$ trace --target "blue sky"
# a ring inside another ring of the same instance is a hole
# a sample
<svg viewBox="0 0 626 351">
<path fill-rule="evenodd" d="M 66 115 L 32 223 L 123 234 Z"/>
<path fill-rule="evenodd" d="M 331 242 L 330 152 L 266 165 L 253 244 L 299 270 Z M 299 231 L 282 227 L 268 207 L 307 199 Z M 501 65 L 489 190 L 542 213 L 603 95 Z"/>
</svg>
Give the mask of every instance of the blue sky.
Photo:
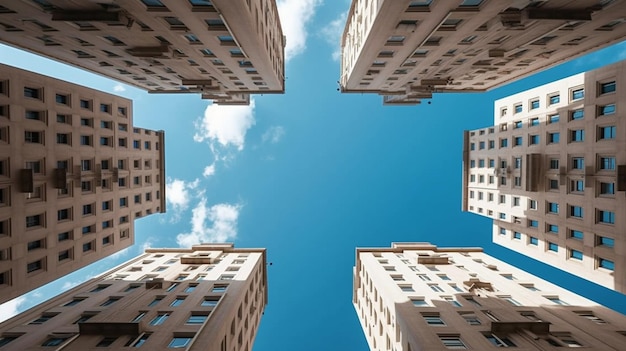
<svg viewBox="0 0 626 351">
<path fill-rule="evenodd" d="M 342 95 L 336 89 L 339 75 L 338 44 L 349 0 L 279 0 L 281 18 L 288 43 L 286 94 L 255 96 L 250 107 L 216 107 L 194 95 L 151 95 L 123 84 L 0 45 L 0 62 L 134 99 L 135 126 L 166 130 L 167 214 L 146 217 L 136 222 L 136 246 L 1 306 L 0 315 L 3 319 L 141 253 L 144 247 L 182 247 L 201 241 L 233 241 L 237 247 L 267 247 L 269 262 L 269 300 L 253 350 L 365 350 L 367 346 L 351 302 L 355 246 L 384 247 L 395 241 L 428 241 L 441 246 L 483 246 L 486 252 L 626 314 L 626 296 L 604 289 L 495 245 L 491 244 L 491 220 L 461 212 L 461 171 L 462 131 L 491 125 L 494 100 L 529 88 L 626 58 L 625 42 L 485 94 L 458 94 L 436 95 L 430 104 L 408 107 L 383 106 L 380 96 L 361 94 Z"/>
</svg>

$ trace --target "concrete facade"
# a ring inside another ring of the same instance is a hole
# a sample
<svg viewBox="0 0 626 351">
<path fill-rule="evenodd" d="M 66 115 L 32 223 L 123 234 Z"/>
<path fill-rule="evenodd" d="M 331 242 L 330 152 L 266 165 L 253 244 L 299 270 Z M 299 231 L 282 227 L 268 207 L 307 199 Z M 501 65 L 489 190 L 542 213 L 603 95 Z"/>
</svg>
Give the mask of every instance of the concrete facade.
<svg viewBox="0 0 626 351">
<path fill-rule="evenodd" d="M 50 350 L 50 346 L 69 351 L 137 348 L 155 350 L 178 348 L 193 351 L 250 351 L 267 301 L 266 249 L 235 249 L 232 244 L 203 244 L 187 249 L 147 249 L 145 253 L 107 272 L 26 311 L 0 324 L 0 345 L 23 350 Z"/>
<path fill-rule="evenodd" d="M 602 68 L 563 79 L 495 101 L 494 126 L 466 132 L 465 136 L 463 170 L 463 210 L 491 218 L 494 222 L 493 237 L 494 242 L 619 292 L 626 293 L 626 200 L 624 196 L 626 169 L 626 123 L 622 120 L 626 103 L 623 92 L 626 81 L 626 62 L 622 61 Z"/>
<path fill-rule="evenodd" d="M 133 108 L 131 100 L 12 67 L 0 64 L 0 304 L 134 244 L 134 220 L 147 215 L 165 212 L 165 183 L 164 132 L 133 127 Z"/>
<path fill-rule="evenodd" d="M 385 104 L 415 104 L 437 92 L 479 92 L 494 88 L 587 53 L 620 41 L 626 36 L 626 1 L 567 0 L 534 1 L 500 0 L 354 0 L 349 11 L 341 43 L 342 49 L 340 85 L 342 92 L 382 94 Z"/>
<path fill-rule="evenodd" d="M 58 61 L 64 62 L 154 93 L 196 93 L 219 104 L 248 104 L 251 93 L 284 93 L 284 50 L 285 42 L 274 0 L 221 0 L 205 1 L 189 0 L 75 1 L 53 0 L 38 1 L 20 0 L 0 5 L 0 41 Z"/>
<path fill-rule="evenodd" d="M 371 350 L 436 350 L 459 349 L 487 350 L 497 347 L 515 347 L 521 350 L 559 350 L 565 347 L 581 347 L 596 350 L 620 350 L 626 338 L 626 316 L 601 306 L 591 301 L 487 255 L 479 248 L 440 248 L 427 243 L 395 243 L 389 248 L 357 248 L 354 275 L 353 303 Z"/>
</svg>

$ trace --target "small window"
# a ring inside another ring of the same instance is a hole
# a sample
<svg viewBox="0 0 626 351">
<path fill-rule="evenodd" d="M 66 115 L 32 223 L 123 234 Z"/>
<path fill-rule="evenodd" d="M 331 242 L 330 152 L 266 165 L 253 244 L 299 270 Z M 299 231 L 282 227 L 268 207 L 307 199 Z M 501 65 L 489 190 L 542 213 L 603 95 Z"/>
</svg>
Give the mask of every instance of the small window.
<svg viewBox="0 0 626 351">
<path fill-rule="evenodd" d="M 208 315 L 204 314 L 196 314 L 192 313 L 188 319 L 187 318 L 186 324 L 204 324 L 208 318 Z"/>
<path fill-rule="evenodd" d="M 169 313 L 165 312 L 160 312 L 149 322 L 149 326 L 150 325 L 154 326 L 163 324 L 167 319 L 169 317 Z"/>
<path fill-rule="evenodd" d="M 615 268 L 614 267 L 615 265 L 613 261 L 603 258 L 599 257 L 597 260 L 597 264 L 599 268 L 602 268 L 607 270 L 614 271 Z"/>
<path fill-rule="evenodd" d="M 174 337 L 170 342 L 168 345 L 168 348 L 183 348 L 187 347 L 190 343 L 192 339 L 192 337 Z"/>
<path fill-rule="evenodd" d="M 584 89 L 582 88 L 577 88 L 579 89 L 572 90 L 571 93 L 571 100 L 578 100 L 584 98 Z"/>
<path fill-rule="evenodd" d="M 610 81 L 612 82 L 601 83 L 599 87 L 599 93 L 601 94 L 605 94 L 614 93 L 616 90 L 616 82 L 614 81 Z"/>
<path fill-rule="evenodd" d="M 439 335 L 440 340 L 446 348 L 451 349 L 467 349 L 467 347 L 458 335 Z"/>
<path fill-rule="evenodd" d="M 569 251 L 569 255 L 570 259 L 579 260 L 583 260 L 583 254 L 582 252 L 578 250 L 570 249 Z"/>
<path fill-rule="evenodd" d="M 531 110 L 536 109 L 538 109 L 540 107 L 540 103 L 538 99 L 534 100 L 533 99 L 530 103 L 530 108 Z"/>
</svg>

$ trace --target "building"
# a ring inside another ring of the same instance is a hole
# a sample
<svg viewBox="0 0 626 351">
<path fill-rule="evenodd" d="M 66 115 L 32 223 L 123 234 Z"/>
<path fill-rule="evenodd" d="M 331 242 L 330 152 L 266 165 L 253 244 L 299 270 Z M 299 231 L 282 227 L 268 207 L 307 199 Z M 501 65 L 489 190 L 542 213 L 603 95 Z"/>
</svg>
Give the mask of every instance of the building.
<svg viewBox="0 0 626 351">
<path fill-rule="evenodd" d="M 127 347 L 154 350 L 181 348 L 191 351 L 199 350 L 208 351 L 250 351 L 267 301 L 266 249 L 235 249 L 232 244 L 203 244 L 187 249 L 147 249 L 145 253 L 105 273 L 44 302 L 0 324 L 0 346 L 9 344 L 11 349 L 37 350 L 52 346 L 68 351 L 81 351 L 108 347 L 115 350 Z"/>
<path fill-rule="evenodd" d="M 620 41 L 626 36 L 626 0 L 552 0 L 548 1 L 502 0 L 353 0 L 350 8 L 341 42 L 342 50 L 340 86 L 343 93 L 374 93 L 382 95 L 385 104 L 415 104 L 437 92 L 482 92 L 505 84 L 563 62 Z"/>
<path fill-rule="evenodd" d="M 146 0 L 112 1 L 17 0 L 0 6 L 0 41 L 19 48 L 99 74 L 154 93 L 196 93 L 219 104 L 249 104 L 249 93 L 284 93 L 284 40 L 275 1 L 249 0 Z"/>
<path fill-rule="evenodd" d="M 626 170 L 626 123 L 621 119 L 626 105 L 623 90 L 626 85 L 626 62 L 622 61 L 596 70 L 576 75 L 541 86 L 495 101 L 494 126 L 466 132 L 463 156 L 463 210 L 493 219 L 493 242 L 622 293 L 626 293 L 626 202 L 624 195 Z"/>
<path fill-rule="evenodd" d="M 133 127 L 132 101 L 124 98 L 8 66 L 0 65 L 0 304 L 134 244 L 134 219 L 155 213 L 165 213 L 165 187 L 164 132 Z"/>
<path fill-rule="evenodd" d="M 459 349 L 487 350 L 497 347 L 515 347 L 526 350 L 559 350 L 563 347 L 585 347 L 595 350 L 621 350 L 626 337 L 626 316 L 604 307 L 562 288 L 485 254 L 480 248 L 440 248 L 427 243 L 395 243 L 389 248 L 357 248 L 354 281 L 353 302 L 371 350 L 436 350 Z"/>
</svg>

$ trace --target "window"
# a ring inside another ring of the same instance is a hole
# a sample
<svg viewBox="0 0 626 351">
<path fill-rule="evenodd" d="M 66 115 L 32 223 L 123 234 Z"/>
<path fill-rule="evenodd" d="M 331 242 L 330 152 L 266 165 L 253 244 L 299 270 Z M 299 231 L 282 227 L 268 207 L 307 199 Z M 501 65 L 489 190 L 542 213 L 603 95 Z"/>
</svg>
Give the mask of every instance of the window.
<svg viewBox="0 0 626 351">
<path fill-rule="evenodd" d="M 29 131 L 25 131 L 24 134 L 24 138 L 25 142 L 30 143 L 38 143 L 43 144 L 43 133 L 41 132 Z"/>
<path fill-rule="evenodd" d="M 596 236 L 596 245 L 599 246 L 603 246 L 611 248 L 615 247 L 614 246 L 614 239 L 612 238 L 601 236 L 597 235 L 599 236 Z"/>
<path fill-rule="evenodd" d="M 519 146 L 523 145 L 523 137 L 519 136 L 518 137 L 514 137 L 513 140 L 513 145 L 515 146 Z"/>
<path fill-rule="evenodd" d="M 579 88 L 571 91 L 571 98 L 572 100 L 576 100 L 584 98 L 584 90 L 583 88 Z"/>
<path fill-rule="evenodd" d="M 540 139 L 539 135 L 530 135 L 530 145 L 538 145 L 540 143 Z"/>
<path fill-rule="evenodd" d="M 509 296 L 499 296 L 499 297 L 508 302 L 512 305 L 515 306 L 520 306 L 523 305 L 516 300 Z"/>
<path fill-rule="evenodd" d="M 573 311 L 579 316 L 585 318 L 597 324 L 606 324 L 606 321 L 594 315 L 594 313 L 590 311 Z"/>
<path fill-rule="evenodd" d="M 439 335 L 440 340 L 446 348 L 451 349 L 467 349 L 466 345 L 464 343 L 458 335 Z"/>
<path fill-rule="evenodd" d="M 460 307 L 462 306 L 457 300 L 450 296 L 442 296 L 442 299 L 446 301 L 455 307 Z"/>
<path fill-rule="evenodd" d="M 608 105 L 599 106 L 598 109 L 598 116 L 602 116 L 614 114 L 616 112 L 616 108 L 615 104 L 610 104 Z"/>
<path fill-rule="evenodd" d="M 572 259 L 578 260 L 582 260 L 583 258 L 583 254 L 582 252 L 578 250 L 570 249 L 569 252 L 569 257 Z"/>
<path fill-rule="evenodd" d="M 42 95 L 41 89 L 29 87 L 24 87 L 23 93 L 24 91 L 24 96 L 27 97 L 36 99 L 40 99 Z"/>
<path fill-rule="evenodd" d="M 227 289 L 227 285 L 216 285 L 212 288 L 211 292 L 225 292 Z"/>
<path fill-rule="evenodd" d="M 556 104 L 560 102 L 560 95 L 558 94 L 554 95 L 549 96 L 549 104 L 551 105 Z"/>
<path fill-rule="evenodd" d="M 66 336 L 62 337 L 51 337 L 44 341 L 41 345 L 42 346 L 59 346 L 63 344 L 68 338 L 69 340 L 69 336 Z"/>
<path fill-rule="evenodd" d="M 424 320 L 425 320 L 428 325 L 443 326 L 445 326 L 446 325 L 444 321 L 438 316 L 440 315 L 423 315 Z"/>
<path fill-rule="evenodd" d="M 538 238 L 531 236 L 529 238 L 529 244 L 535 246 L 539 245 L 538 244 Z"/>
<path fill-rule="evenodd" d="M 599 194 L 602 195 L 614 195 L 615 193 L 615 183 L 611 182 L 600 182 L 599 185 Z"/>
<path fill-rule="evenodd" d="M 74 306 L 83 301 L 85 299 L 83 298 L 73 298 L 72 300 L 62 305 L 63 307 L 67 307 Z"/>
<path fill-rule="evenodd" d="M 522 104 L 516 104 L 514 107 L 514 112 L 515 114 L 523 112 L 522 111 Z"/>
<path fill-rule="evenodd" d="M 220 297 L 205 297 L 201 303 L 201 306 L 206 307 L 216 307 L 220 299 Z"/>
<path fill-rule="evenodd" d="M 60 313 L 43 313 L 40 317 L 28 323 L 29 325 L 33 325 L 42 324 L 46 322 L 58 314 Z"/>
<path fill-rule="evenodd" d="M 413 298 L 411 300 L 414 306 L 418 307 L 422 307 L 429 306 L 427 302 L 422 298 L 422 299 Z"/>
<path fill-rule="evenodd" d="M 548 242 L 548 249 L 549 251 L 558 252 L 559 247 L 558 244 L 550 242 Z"/>
<path fill-rule="evenodd" d="M 121 298 L 115 297 L 111 297 L 105 301 L 104 302 L 99 305 L 101 306 L 108 306 L 113 304 L 119 300 Z"/>
<path fill-rule="evenodd" d="M 569 304 L 562 300 L 557 296 L 544 296 L 545 298 L 549 300 L 555 304 L 560 305 L 569 305 Z"/>
<path fill-rule="evenodd" d="M 540 103 L 538 99 L 536 100 L 532 100 L 530 103 L 530 109 L 533 110 L 531 109 L 536 109 L 540 107 Z"/>
<path fill-rule="evenodd" d="M 516 343 L 515 345 L 508 337 L 502 336 L 499 337 L 494 334 L 488 333 L 486 333 L 482 335 L 484 335 L 490 343 L 497 347 L 516 347 Z"/>
<path fill-rule="evenodd" d="M 582 109 L 577 109 L 570 112 L 570 120 L 574 121 L 575 120 L 580 120 L 584 118 L 584 110 Z"/>
<path fill-rule="evenodd" d="M 548 202 L 548 211 L 549 213 L 558 214 L 559 212 L 559 207 L 558 203 Z"/>
<path fill-rule="evenodd" d="M 612 82 L 601 83 L 599 87 L 599 93 L 601 94 L 605 94 L 612 93 L 616 91 L 616 82 L 614 81 L 610 81 Z"/>
<path fill-rule="evenodd" d="M 153 325 L 153 326 L 162 324 L 166 321 L 169 316 L 169 313 L 165 312 L 159 312 L 149 323 L 149 325 Z"/>
<path fill-rule="evenodd" d="M 186 297 L 182 296 L 174 299 L 170 304 L 170 306 L 175 307 L 182 305 L 183 301 L 184 303 L 185 298 Z"/>
<path fill-rule="evenodd" d="M 202 314 L 194 314 L 192 313 L 186 322 L 186 324 L 202 324 L 208 319 L 208 315 Z"/>
<path fill-rule="evenodd" d="M 575 239 L 579 240 L 583 240 L 584 235 L 583 232 L 576 230 L 571 229 L 569 232 L 569 237 Z"/>
<path fill-rule="evenodd" d="M 168 345 L 168 348 L 184 348 L 188 346 L 191 341 L 193 337 L 174 337 L 170 342 Z"/>
<path fill-rule="evenodd" d="M 459 313 L 464 320 L 470 325 L 481 325 L 481 323 L 477 316 L 474 313 L 470 312 L 459 312 Z"/>
<path fill-rule="evenodd" d="M 585 166 L 584 157 L 572 157 L 572 169 L 583 170 Z"/>
<path fill-rule="evenodd" d="M 43 222 L 43 216 L 42 214 L 38 214 L 40 215 L 27 216 L 25 220 L 26 220 L 26 227 L 29 228 L 34 227 L 41 226 Z"/>
<path fill-rule="evenodd" d="M 0 347 L 4 346 L 17 339 L 20 335 L 7 335 L 0 337 Z"/>
<path fill-rule="evenodd" d="M 504 138 L 500 139 L 500 146 L 501 148 L 505 148 L 508 147 L 508 139 Z"/>
<path fill-rule="evenodd" d="M 554 123 L 558 123 L 560 119 L 560 118 L 559 114 L 556 114 L 548 116 L 548 123 L 550 124 Z"/>
<path fill-rule="evenodd" d="M 513 122 L 514 126 L 514 129 L 519 129 L 523 127 L 523 122 L 521 121 L 517 121 Z"/>
<path fill-rule="evenodd" d="M 548 223 L 547 228 L 548 233 L 557 234 L 558 234 L 559 230 L 559 229 L 558 225 L 550 224 L 549 225 Z"/>
<path fill-rule="evenodd" d="M 597 213 L 597 223 L 608 224 L 614 224 L 615 222 L 615 213 L 611 211 L 602 210 L 598 210 Z"/>
<path fill-rule="evenodd" d="M 150 307 L 156 306 L 163 298 L 163 297 L 158 296 L 154 298 L 148 305 Z"/>
<path fill-rule="evenodd" d="M 597 260 L 599 269 L 600 268 L 607 269 L 607 270 L 614 271 L 614 262 L 610 260 L 604 258 L 600 258 L 600 256 Z"/>
<path fill-rule="evenodd" d="M 598 128 L 598 140 L 606 140 L 615 139 L 616 135 L 616 126 L 601 126 L 599 127 Z"/>
<path fill-rule="evenodd" d="M 580 142 L 584 141 L 584 137 L 585 133 L 584 129 L 579 129 L 577 130 L 570 130 L 571 143 L 572 142 Z"/>
<path fill-rule="evenodd" d="M 519 232 L 514 232 L 513 234 L 513 238 L 517 240 L 520 240 L 521 238 L 521 233 Z"/>
<path fill-rule="evenodd" d="M 390 36 L 387 40 L 386 45 L 400 45 L 404 42 L 405 38 L 405 36 Z"/>
<path fill-rule="evenodd" d="M 533 126 L 539 126 L 540 122 L 539 123 L 539 118 L 533 118 L 530 120 L 530 124 L 531 128 Z"/>
<path fill-rule="evenodd" d="M 560 133 L 558 132 L 554 132 L 552 133 L 548 133 L 548 143 L 552 144 L 559 143 L 560 139 Z"/>
<path fill-rule="evenodd" d="M 602 170 L 615 170 L 615 157 L 600 157 L 599 160 L 599 169 Z"/>
<path fill-rule="evenodd" d="M 134 348 L 136 348 L 142 346 L 147 340 L 150 336 L 152 334 L 148 333 L 143 333 L 139 338 L 135 340 L 131 339 L 132 344 L 128 345 Z"/>
<path fill-rule="evenodd" d="M 576 206 L 570 205 L 570 217 L 579 218 L 583 218 L 583 208 L 579 206 Z"/>
<path fill-rule="evenodd" d="M 528 226 L 534 228 L 538 228 L 538 221 L 536 220 L 529 220 L 528 222 Z"/>
</svg>

